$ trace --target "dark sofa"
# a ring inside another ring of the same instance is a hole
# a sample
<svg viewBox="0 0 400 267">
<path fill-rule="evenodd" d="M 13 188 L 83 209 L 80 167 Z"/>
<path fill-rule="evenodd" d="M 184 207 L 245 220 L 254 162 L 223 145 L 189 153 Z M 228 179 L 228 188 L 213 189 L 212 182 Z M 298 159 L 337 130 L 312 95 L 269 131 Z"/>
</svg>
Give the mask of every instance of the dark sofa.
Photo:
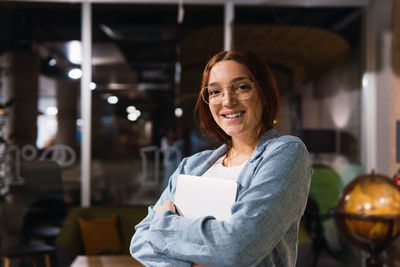
<svg viewBox="0 0 400 267">
<path fill-rule="evenodd" d="M 84 247 L 81 236 L 78 220 L 79 217 L 86 219 L 86 220 L 98 218 L 111 217 L 114 213 L 118 214 L 118 219 L 117 223 L 123 247 L 121 254 L 129 254 L 129 247 L 131 238 L 134 233 L 134 228 L 147 214 L 147 207 L 143 206 L 92 206 L 94 207 L 76 208 L 70 211 L 62 226 L 61 230 L 56 239 L 57 267 L 71 266 L 70 265 L 76 256 L 84 254 Z"/>
</svg>

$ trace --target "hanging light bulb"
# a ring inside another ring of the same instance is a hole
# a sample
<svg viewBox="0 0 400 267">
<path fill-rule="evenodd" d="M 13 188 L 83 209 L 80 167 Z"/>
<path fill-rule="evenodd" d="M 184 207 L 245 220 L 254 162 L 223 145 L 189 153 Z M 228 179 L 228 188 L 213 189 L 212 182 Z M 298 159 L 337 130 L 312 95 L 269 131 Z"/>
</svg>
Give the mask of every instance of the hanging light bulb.
<svg viewBox="0 0 400 267">
<path fill-rule="evenodd" d="M 183 23 L 184 15 L 183 0 L 179 0 L 178 7 L 178 11 L 177 20 L 178 24 L 182 24 Z"/>
</svg>

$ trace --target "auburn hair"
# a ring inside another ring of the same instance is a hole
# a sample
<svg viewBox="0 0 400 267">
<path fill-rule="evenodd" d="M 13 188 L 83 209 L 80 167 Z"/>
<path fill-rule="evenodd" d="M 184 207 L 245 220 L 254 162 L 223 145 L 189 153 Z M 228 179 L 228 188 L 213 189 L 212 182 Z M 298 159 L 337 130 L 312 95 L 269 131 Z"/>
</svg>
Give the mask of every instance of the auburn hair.
<svg viewBox="0 0 400 267">
<path fill-rule="evenodd" d="M 276 80 L 270 68 L 257 53 L 251 50 L 242 48 L 237 48 L 227 51 L 220 52 L 210 59 L 204 69 L 202 78 L 201 89 L 208 85 L 211 68 L 212 69 L 218 62 L 231 60 L 243 65 L 248 71 L 252 80 L 255 84 L 255 88 L 260 99 L 263 108 L 261 122 L 261 126 L 258 130 L 258 139 L 266 131 L 274 127 L 274 121 L 277 117 L 279 110 L 279 94 Z M 219 141 L 231 146 L 231 137 L 226 134 L 217 124 L 214 120 L 209 108 L 209 105 L 203 101 L 200 89 L 195 108 L 195 119 L 197 119 L 201 128 L 209 133 Z"/>
</svg>

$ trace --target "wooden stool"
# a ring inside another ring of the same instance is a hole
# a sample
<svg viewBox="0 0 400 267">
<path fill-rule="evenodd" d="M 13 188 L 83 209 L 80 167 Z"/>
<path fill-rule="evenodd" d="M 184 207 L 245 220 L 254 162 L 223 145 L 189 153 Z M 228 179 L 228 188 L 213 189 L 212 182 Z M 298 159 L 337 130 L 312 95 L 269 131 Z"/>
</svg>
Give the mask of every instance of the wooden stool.
<svg viewBox="0 0 400 267">
<path fill-rule="evenodd" d="M 10 263 L 12 259 L 31 258 L 35 267 L 39 267 L 38 266 L 37 262 L 35 257 L 43 255 L 44 257 L 44 262 L 46 267 L 51 267 L 50 254 L 55 251 L 55 247 L 47 245 L 38 243 L 39 244 L 29 243 L 27 244 L 19 245 L 0 250 L 0 257 L 4 262 L 4 267 L 10 267 Z"/>
</svg>

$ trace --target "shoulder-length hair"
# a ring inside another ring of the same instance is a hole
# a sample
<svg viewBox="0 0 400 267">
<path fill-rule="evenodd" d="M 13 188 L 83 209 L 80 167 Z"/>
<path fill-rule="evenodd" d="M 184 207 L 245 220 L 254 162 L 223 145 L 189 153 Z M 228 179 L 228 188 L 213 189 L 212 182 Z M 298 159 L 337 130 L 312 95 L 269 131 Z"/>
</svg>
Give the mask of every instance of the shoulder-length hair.
<svg viewBox="0 0 400 267">
<path fill-rule="evenodd" d="M 274 121 L 277 117 L 279 109 L 279 94 L 276 80 L 272 72 L 267 64 L 262 59 L 259 55 L 252 51 L 247 49 L 236 49 L 238 48 L 220 52 L 210 59 L 203 72 L 201 88 L 204 88 L 208 83 L 211 70 L 218 62 L 232 60 L 241 64 L 248 70 L 250 77 L 254 82 L 258 97 L 260 98 L 263 109 L 260 129 L 258 129 L 258 139 L 266 131 L 274 127 Z M 231 144 L 231 137 L 226 134 L 217 124 L 214 120 L 210 111 L 208 104 L 203 101 L 200 93 L 199 92 L 195 108 L 195 117 L 198 121 L 201 128 L 205 130 L 218 140 L 230 146 Z"/>
</svg>

